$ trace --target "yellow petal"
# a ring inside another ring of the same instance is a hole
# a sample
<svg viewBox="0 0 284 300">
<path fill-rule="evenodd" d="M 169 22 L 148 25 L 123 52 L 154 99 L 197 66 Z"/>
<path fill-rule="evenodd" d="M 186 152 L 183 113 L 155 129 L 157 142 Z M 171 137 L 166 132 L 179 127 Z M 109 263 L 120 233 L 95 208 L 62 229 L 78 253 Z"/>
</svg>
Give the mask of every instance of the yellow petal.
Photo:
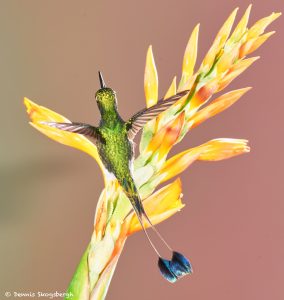
<svg viewBox="0 0 284 300">
<path fill-rule="evenodd" d="M 26 106 L 27 112 L 32 122 L 36 123 L 39 122 L 45 121 L 64 122 L 69 122 L 69 120 L 63 116 L 46 108 L 42 106 L 38 105 L 27 98 L 25 96 L 24 101 L 24 105 Z"/>
<path fill-rule="evenodd" d="M 267 33 L 255 38 L 249 40 L 241 46 L 239 56 L 241 58 L 253 52 L 259 48 L 267 39 L 275 33 L 275 31 L 274 31 Z"/>
<path fill-rule="evenodd" d="M 182 192 L 181 187 L 181 182 L 179 178 L 172 183 L 162 188 L 146 199 L 143 202 L 144 207 L 146 212 L 150 219 L 153 224 L 157 224 L 163 221 L 168 218 L 172 215 L 181 210 L 184 206 L 181 201 Z M 136 215 L 133 215 L 129 228 L 128 234 L 131 234 L 137 231 L 142 229 Z M 145 222 L 146 228 L 149 227 L 149 224 Z"/>
<path fill-rule="evenodd" d="M 227 86 L 238 76 L 243 72 L 254 62 L 260 58 L 258 57 L 251 57 L 253 58 L 244 59 L 240 61 L 234 65 L 233 66 L 220 82 L 219 85 L 218 92 L 222 90 Z"/>
<path fill-rule="evenodd" d="M 152 46 L 149 46 L 147 53 L 146 60 L 145 72 L 144 77 L 144 90 L 146 99 L 146 103 L 147 107 L 150 107 L 156 104 L 158 100 L 158 77 L 156 67 L 152 50 Z"/>
<path fill-rule="evenodd" d="M 182 77 L 179 85 L 179 89 L 183 90 L 188 88 L 184 86 L 188 81 L 192 75 L 194 70 L 194 67 L 196 62 L 198 47 L 198 42 L 199 28 L 200 24 L 197 24 L 192 33 L 190 37 L 184 54 L 182 70 Z"/>
<path fill-rule="evenodd" d="M 236 8 L 225 22 L 219 31 L 211 47 L 205 57 L 202 63 L 202 67 L 208 66 L 206 68 L 210 68 L 219 52 L 224 45 L 231 31 L 232 26 L 234 22 L 238 8 Z"/>
<path fill-rule="evenodd" d="M 252 5 L 250 4 L 245 12 L 243 16 L 236 27 L 231 36 L 229 40 L 232 41 L 239 41 L 240 39 L 247 29 L 247 26 L 249 18 Z"/>
<path fill-rule="evenodd" d="M 102 235 L 105 229 L 107 216 L 107 205 L 106 192 L 107 194 L 106 187 L 102 192 L 98 201 L 98 203 L 96 209 L 96 218 L 94 224 L 94 229 L 96 233 L 96 236 L 98 236 L 102 237 Z"/>
<path fill-rule="evenodd" d="M 169 88 L 164 97 L 164 99 L 170 98 L 172 96 L 176 94 L 176 75 L 173 79 L 171 84 Z"/>
<path fill-rule="evenodd" d="M 273 32 L 269 32 L 258 37 L 255 42 L 254 42 L 249 50 L 246 54 L 247 55 L 253 52 L 259 48 L 267 39 L 275 33 L 275 31 L 271 31 Z"/>
<path fill-rule="evenodd" d="M 170 98 L 172 96 L 176 94 L 176 77 L 175 75 L 171 84 L 164 97 L 164 99 Z M 161 125 L 161 121 L 168 112 L 162 112 L 157 116 L 155 124 L 154 133 L 155 133 L 160 129 Z"/>
<path fill-rule="evenodd" d="M 166 161 L 161 169 L 156 176 L 161 179 L 160 180 L 160 184 L 176 176 L 181 173 L 195 161 L 197 160 L 200 154 L 200 151 L 192 151 L 195 149 L 193 148 L 178 154 L 172 157 Z"/>
<path fill-rule="evenodd" d="M 155 153 L 154 152 L 158 151 L 160 159 L 166 155 L 177 140 L 181 131 L 185 118 L 185 114 L 183 111 L 177 118 L 170 121 L 157 132 L 152 139 L 147 148 L 147 151 L 151 152 Z"/>
<path fill-rule="evenodd" d="M 211 67 L 214 61 L 220 50 L 219 46 L 220 44 L 220 37 L 216 37 L 212 45 L 206 55 L 202 62 L 201 67 L 200 69 L 206 71 L 207 73 Z"/>
<path fill-rule="evenodd" d="M 239 54 L 239 47 L 235 46 L 229 51 L 224 53 L 220 58 L 216 65 L 217 69 L 217 73 L 220 74 L 228 70 L 236 60 L 238 58 Z"/>
<path fill-rule="evenodd" d="M 192 123 L 191 128 L 193 128 L 210 118 L 230 107 L 233 104 L 249 90 L 252 88 L 249 87 L 232 91 L 231 91 L 219 97 L 214 100 L 208 105 L 194 114 L 194 115 L 187 121 Z"/>
<path fill-rule="evenodd" d="M 115 248 L 110 259 L 105 266 L 104 270 L 102 272 L 99 277 L 98 281 L 96 282 L 95 286 L 91 292 L 90 298 L 87 298 L 91 300 L 105 299 L 105 297 L 107 293 L 109 285 L 116 267 L 119 258 L 124 247 L 125 242 L 127 237 L 124 235 L 117 240 L 115 244 Z"/>
<path fill-rule="evenodd" d="M 215 139 L 208 142 L 198 147 L 202 150 L 198 158 L 198 160 L 212 161 L 217 161 L 227 159 L 244 153 L 248 153 L 250 150 L 249 146 L 247 145 L 248 141 L 243 139 L 237 139 L 222 138 L 218 139 Z"/>
<path fill-rule="evenodd" d="M 42 106 L 38 105 L 25 97 L 24 102 L 27 109 L 27 112 L 32 122 L 30 122 L 31 125 L 45 135 L 54 140 L 65 145 L 78 149 L 87 153 L 95 159 L 99 165 L 102 171 L 104 172 L 104 168 L 102 163 L 98 155 L 97 149 L 95 145 L 89 140 L 82 135 L 61 130 L 45 125 L 39 123 L 43 121 L 56 122 L 70 122 L 68 119 L 57 113 Z"/>
<path fill-rule="evenodd" d="M 268 25 L 281 16 L 281 13 L 272 13 L 270 16 L 263 18 L 257 21 L 249 30 L 247 36 L 247 40 L 252 39 L 250 38 L 255 38 L 262 34 Z"/>
<path fill-rule="evenodd" d="M 233 25 L 238 9 L 239 8 L 235 8 L 234 10 L 225 22 L 223 26 L 221 28 L 217 35 L 217 37 L 219 36 L 221 37 L 220 44 L 220 48 L 223 47 L 229 35 L 230 35 L 231 29 Z"/>
<path fill-rule="evenodd" d="M 194 113 L 198 107 L 199 107 L 209 100 L 212 95 L 217 91 L 219 84 L 219 82 L 221 77 L 219 74 L 218 76 L 214 78 L 199 89 L 193 97 L 190 102 L 190 110 Z"/>
<path fill-rule="evenodd" d="M 225 159 L 244 153 L 249 152 L 249 148 L 246 140 L 232 139 L 227 139 L 218 139 L 212 140 L 206 143 L 196 147 L 187 150 L 174 156 L 165 162 L 164 166 L 161 169 L 156 176 L 160 179 L 160 183 L 164 182 L 176 176 L 188 168 L 194 161 L 199 160 L 220 160 Z"/>
</svg>

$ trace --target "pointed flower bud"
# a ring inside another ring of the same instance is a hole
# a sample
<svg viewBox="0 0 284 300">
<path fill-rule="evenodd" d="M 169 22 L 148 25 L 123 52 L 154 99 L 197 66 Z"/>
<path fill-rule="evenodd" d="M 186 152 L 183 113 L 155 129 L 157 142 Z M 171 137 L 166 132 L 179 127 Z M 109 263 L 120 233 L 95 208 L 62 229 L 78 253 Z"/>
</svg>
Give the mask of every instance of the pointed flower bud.
<svg viewBox="0 0 284 300">
<path fill-rule="evenodd" d="M 144 81 L 144 88 L 147 107 L 150 107 L 157 103 L 158 99 L 158 76 L 154 58 L 152 49 L 151 45 L 148 49 L 147 53 L 145 70 Z"/>
</svg>

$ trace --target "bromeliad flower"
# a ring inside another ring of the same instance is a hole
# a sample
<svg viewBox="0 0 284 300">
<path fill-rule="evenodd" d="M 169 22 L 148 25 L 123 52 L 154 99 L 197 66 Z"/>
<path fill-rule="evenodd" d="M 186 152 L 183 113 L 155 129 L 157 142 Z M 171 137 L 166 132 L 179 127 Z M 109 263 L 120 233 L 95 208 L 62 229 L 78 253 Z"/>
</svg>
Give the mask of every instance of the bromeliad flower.
<svg viewBox="0 0 284 300">
<path fill-rule="evenodd" d="M 229 35 L 238 9 L 235 9 L 223 25 L 199 68 L 195 71 L 199 25 L 194 28 L 184 54 L 181 79 L 177 86 L 175 76 L 163 99 L 158 102 L 158 78 L 151 45 L 147 52 L 144 84 L 147 107 L 136 114 L 126 122 L 119 117 L 116 106 L 116 96 L 112 89 L 106 87 L 100 74 L 101 88 L 95 95 L 102 118 L 99 128 L 83 123 L 73 123 L 64 117 L 25 98 L 25 102 L 32 126 L 54 140 L 86 152 L 96 160 L 102 170 L 105 186 L 98 201 L 95 217 L 94 230 L 91 240 L 80 262 L 68 289 L 73 295 L 73 299 L 104 299 L 114 271 L 126 240 L 133 233 L 143 229 L 153 247 L 159 256 L 158 265 L 163 276 L 170 282 L 174 282 L 185 275 L 193 272 L 188 260 L 180 253 L 173 251 L 170 260 L 162 258 L 150 239 L 146 231 L 148 227 L 152 227 L 168 248 L 171 249 L 154 226 L 168 218 L 183 208 L 181 180 L 179 178 L 161 187 L 161 185 L 184 171 L 196 160 L 213 161 L 225 159 L 249 152 L 248 140 L 221 138 L 209 141 L 199 146 L 184 151 L 168 159 L 168 154 L 174 145 L 182 140 L 188 131 L 232 105 L 251 88 L 245 88 L 231 91 L 219 96 L 208 104 L 211 97 L 223 89 L 257 59 L 257 57 L 247 58 L 247 55 L 253 52 L 274 33 L 264 33 L 267 26 L 281 14 L 275 13 L 256 22 L 251 28 L 246 28 L 251 8 L 250 5 L 231 35 Z M 133 163 L 131 141 L 140 129 L 143 129 L 139 149 L 139 154 Z"/>
</svg>

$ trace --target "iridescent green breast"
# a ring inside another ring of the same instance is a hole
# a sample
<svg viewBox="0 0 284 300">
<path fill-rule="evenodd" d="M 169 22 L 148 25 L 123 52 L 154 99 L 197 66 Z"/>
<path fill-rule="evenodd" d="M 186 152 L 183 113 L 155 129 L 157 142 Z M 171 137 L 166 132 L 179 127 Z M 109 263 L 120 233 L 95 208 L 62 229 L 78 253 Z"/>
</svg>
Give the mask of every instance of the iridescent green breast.
<svg viewBox="0 0 284 300">
<path fill-rule="evenodd" d="M 105 143 L 98 145 L 98 151 L 101 158 L 104 164 L 108 171 L 112 173 L 119 179 L 124 178 L 122 177 L 128 175 L 129 171 L 129 164 L 131 162 L 133 155 L 133 147 L 132 143 L 128 140 L 127 135 L 125 128 L 122 124 L 118 124 L 115 128 L 110 129 L 105 127 L 100 128 L 100 132 L 105 141 Z"/>
</svg>

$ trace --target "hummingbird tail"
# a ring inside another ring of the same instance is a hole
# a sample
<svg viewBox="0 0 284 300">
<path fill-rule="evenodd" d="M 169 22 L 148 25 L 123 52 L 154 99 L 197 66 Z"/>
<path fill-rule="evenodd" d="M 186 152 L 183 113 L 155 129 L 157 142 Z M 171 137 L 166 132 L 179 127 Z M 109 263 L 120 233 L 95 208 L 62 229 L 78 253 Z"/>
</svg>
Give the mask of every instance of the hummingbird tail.
<svg viewBox="0 0 284 300">
<path fill-rule="evenodd" d="M 136 195 L 128 196 L 132 204 L 142 228 L 150 244 L 158 256 L 159 257 L 158 262 L 158 266 L 163 277 L 168 281 L 172 283 L 176 282 L 180 278 L 184 276 L 192 273 L 192 269 L 191 265 L 189 261 L 185 256 L 178 252 L 172 250 L 172 249 L 165 240 L 156 228 L 152 223 L 144 209 L 141 199 L 137 193 Z M 160 254 L 151 239 L 144 224 L 144 219 L 147 221 L 152 229 L 169 250 L 172 252 L 172 256 L 171 260 L 164 259 Z"/>
<path fill-rule="evenodd" d="M 142 228 L 148 240 L 152 247 L 160 258 L 161 256 L 159 252 L 152 241 L 148 233 L 146 227 L 145 229 L 144 220 L 146 220 L 148 222 L 151 228 L 157 235 L 160 239 L 170 251 L 174 251 L 172 249 L 165 240 L 156 228 L 152 223 L 144 209 L 142 202 L 139 196 L 136 195 L 131 197 L 128 195 L 132 204 L 139 221 Z"/>
<path fill-rule="evenodd" d="M 133 180 L 131 178 L 127 180 L 124 178 L 121 182 L 125 192 L 129 199 L 137 216 L 143 230 L 150 244 L 158 256 L 158 266 L 163 277 L 170 282 L 176 282 L 180 278 L 188 274 L 192 274 L 192 268 L 190 263 L 186 257 L 180 253 L 172 250 L 172 249 L 152 223 L 144 209 L 143 204 Z M 144 224 L 144 221 L 148 222 L 148 223 L 152 229 L 169 250 L 172 252 L 172 257 L 170 261 L 162 257 L 152 241 L 150 237 Z"/>
</svg>

